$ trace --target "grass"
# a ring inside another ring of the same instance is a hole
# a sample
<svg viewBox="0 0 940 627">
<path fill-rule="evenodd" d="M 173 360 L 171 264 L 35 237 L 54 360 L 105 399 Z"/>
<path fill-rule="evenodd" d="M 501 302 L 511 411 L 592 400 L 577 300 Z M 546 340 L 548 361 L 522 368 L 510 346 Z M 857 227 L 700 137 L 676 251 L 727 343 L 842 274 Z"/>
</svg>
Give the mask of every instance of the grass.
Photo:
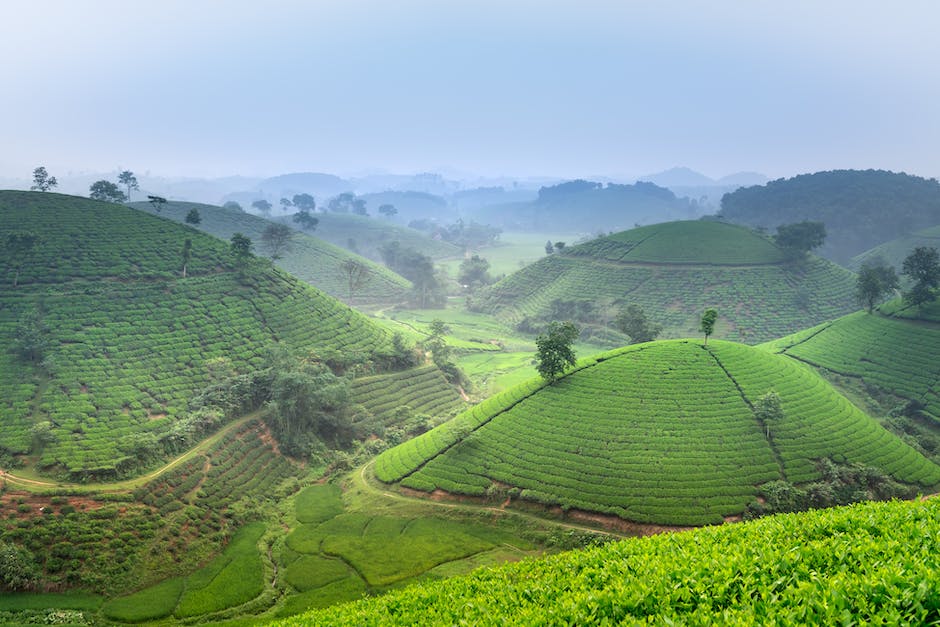
<svg viewBox="0 0 940 627">
<path fill-rule="evenodd" d="M 13 611 L 34 610 L 54 608 L 94 611 L 101 607 L 104 598 L 98 595 L 79 591 L 59 593 L 17 593 L 5 591 L 0 597 L 0 611 Z"/>
<path fill-rule="evenodd" d="M 382 625 L 629 624 L 840 624 L 847 621 L 877 624 L 930 624 L 940 618 L 940 585 L 935 577 L 940 561 L 936 538 L 940 535 L 940 503 L 936 499 L 913 503 L 878 503 L 767 518 L 753 522 L 629 540 L 596 548 L 478 571 L 470 576 L 416 585 L 375 598 L 310 613 L 273 623 L 277 625 Z"/>
<path fill-rule="evenodd" d="M 343 507 L 340 497 L 342 492 L 339 487 L 333 484 L 321 484 L 307 487 L 296 495 L 294 502 L 297 520 L 305 524 L 314 524 L 324 522 L 342 513 Z"/>
<path fill-rule="evenodd" d="M 577 370 L 550 386 L 536 379 L 506 391 L 433 430 L 381 454 L 376 461 L 376 474 L 381 480 L 428 492 L 440 489 L 453 494 L 516 499 L 613 515 L 638 522 L 677 525 L 720 523 L 724 517 L 741 514 L 757 494 L 757 485 L 780 478 L 801 484 L 819 477 L 815 461 L 825 457 L 879 467 L 899 480 L 926 486 L 940 482 L 940 469 L 868 417 L 807 368 L 788 360 L 744 345 L 712 340 L 706 348 L 699 341 L 655 341 L 584 359 Z M 771 389 L 782 397 L 785 420 L 766 426 L 756 419 L 750 406 Z"/>
<path fill-rule="evenodd" d="M 360 306 L 401 301 L 410 287 L 409 282 L 385 267 L 348 251 L 321 238 L 322 228 L 309 234 L 299 230 L 294 232 L 289 246 L 276 264 L 296 277 L 313 285 L 334 297 L 345 301 L 350 299 L 347 281 L 340 267 L 344 261 L 355 259 L 368 265 L 370 280 L 351 300 Z M 226 241 L 236 232 L 240 232 L 253 240 L 256 254 L 265 255 L 266 250 L 261 239 L 262 232 L 272 222 L 261 217 L 235 210 L 209 205 L 184 202 L 167 202 L 157 214 L 149 203 L 140 202 L 131 204 L 136 209 L 161 216 L 182 223 L 191 209 L 198 209 L 201 219 L 198 229 Z"/>
<path fill-rule="evenodd" d="M 170 616 L 177 605 L 184 588 L 184 578 L 172 578 L 133 594 L 109 600 L 102 609 L 103 614 L 108 618 L 119 621 L 133 623 L 159 619 Z"/>
<path fill-rule="evenodd" d="M 781 252 L 769 241 L 741 227 L 721 223 L 696 221 L 667 223 L 627 231 L 568 248 L 564 253 L 545 257 L 472 296 L 472 307 L 512 326 L 526 320 L 540 322 L 559 316 L 555 311 L 561 304 L 582 302 L 594 309 L 582 319 L 602 338 L 621 305 L 639 304 L 653 321 L 663 325 L 663 337 L 685 337 L 697 335 L 700 315 L 708 307 L 718 308 L 720 319 L 717 336 L 750 343 L 763 342 L 855 310 L 853 274 L 819 257 L 787 263 Z"/>
<path fill-rule="evenodd" d="M 412 248 L 434 259 L 459 256 L 462 252 L 458 247 L 447 242 L 434 239 L 420 231 L 394 224 L 380 217 L 364 217 L 351 214 L 328 213 L 315 215 L 320 221 L 317 227 L 316 235 L 338 246 L 350 249 L 350 239 L 354 245 L 354 251 L 376 261 L 381 259 L 378 250 L 383 244 L 393 241 L 399 241 L 402 246 Z"/>
</svg>

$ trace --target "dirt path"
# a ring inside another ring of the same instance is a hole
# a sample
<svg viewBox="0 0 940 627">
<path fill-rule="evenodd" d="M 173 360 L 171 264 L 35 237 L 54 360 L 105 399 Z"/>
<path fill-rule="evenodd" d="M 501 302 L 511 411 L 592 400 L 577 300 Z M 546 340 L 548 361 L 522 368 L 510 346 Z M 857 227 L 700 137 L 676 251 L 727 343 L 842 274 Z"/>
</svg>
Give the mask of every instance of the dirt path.
<svg viewBox="0 0 940 627">
<path fill-rule="evenodd" d="M 0 469 L 0 479 L 10 485 L 30 491 L 36 490 L 63 489 L 73 490 L 81 492 L 96 492 L 111 493 L 128 491 L 146 483 L 184 463 L 195 455 L 205 451 L 226 435 L 246 423 L 259 417 L 261 412 L 257 411 L 231 422 L 190 449 L 150 473 L 132 479 L 111 483 L 91 483 L 83 484 L 34 479 L 17 475 L 16 473 Z"/>
</svg>

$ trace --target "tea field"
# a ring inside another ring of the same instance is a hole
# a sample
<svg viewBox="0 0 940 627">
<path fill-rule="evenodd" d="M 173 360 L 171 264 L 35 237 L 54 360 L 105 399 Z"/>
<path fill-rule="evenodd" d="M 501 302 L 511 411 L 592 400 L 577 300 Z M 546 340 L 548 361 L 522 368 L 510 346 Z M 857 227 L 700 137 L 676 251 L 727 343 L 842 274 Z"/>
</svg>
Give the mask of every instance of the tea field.
<svg viewBox="0 0 940 627">
<path fill-rule="evenodd" d="M 296 229 L 291 238 L 290 243 L 276 264 L 294 276 L 311 284 L 338 299 L 360 305 L 370 305 L 400 302 L 412 285 L 408 281 L 385 267 L 348 251 L 321 238 L 319 230 L 310 234 Z M 163 205 L 158 213 L 150 203 L 142 202 L 130 204 L 136 209 L 183 223 L 191 209 L 197 209 L 202 221 L 195 227 L 225 241 L 229 240 L 234 233 L 239 232 L 253 240 L 256 254 L 266 256 L 267 251 L 261 239 L 264 230 L 272 221 L 241 211 L 210 205 L 171 201 Z M 344 261 L 355 259 L 368 266 L 370 278 L 366 284 L 351 296 L 349 292 L 348 281 L 340 266 Z"/>
<path fill-rule="evenodd" d="M 15 229 L 36 232 L 43 240 L 18 262 L 6 259 L 0 281 L 0 345 L 9 346 L 29 328 L 43 339 L 43 363 L 30 363 L 8 351 L 0 352 L 0 447 L 17 454 L 32 454 L 39 468 L 57 468 L 75 477 L 111 477 L 158 453 L 175 422 L 186 414 L 188 400 L 210 382 L 209 359 L 225 358 L 236 373 L 258 368 L 267 347 L 276 341 L 297 350 L 338 351 L 368 355 L 390 350 L 389 335 L 363 316 L 259 259 L 243 273 L 235 269 L 226 243 L 182 226 L 118 205 L 47 193 L 1 192 L 0 197 L 0 237 Z M 186 278 L 182 278 L 180 253 L 187 238 L 193 245 Z M 18 285 L 13 288 L 13 263 L 20 263 Z"/>
<path fill-rule="evenodd" d="M 715 335 L 748 343 L 765 341 L 856 310 L 853 273 L 815 256 L 789 262 L 782 251 L 769 240 L 741 227 L 717 222 L 697 221 L 652 225 L 592 240 L 541 259 L 474 295 L 473 308 L 494 315 L 505 323 L 548 319 L 556 301 L 585 302 L 614 309 L 625 304 L 639 304 L 652 320 L 664 326 L 663 337 L 687 337 L 697 334 L 700 314 L 708 307 L 717 308 L 720 316 Z M 611 317 L 610 312 L 597 311 L 584 322 L 599 326 Z"/>
<path fill-rule="evenodd" d="M 446 581 L 419 584 L 375 598 L 312 612 L 272 624 L 282 626 L 307 625 L 385 625 L 684 624 L 695 625 L 718 624 L 935 624 L 940 618 L 940 501 L 933 499 L 916 502 L 871 503 L 836 509 L 775 516 L 752 522 L 634 539 L 545 558 L 491 568 Z"/>
<path fill-rule="evenodd" d="M 464 405 L 459 393 L 444 377 L 441 371 L 435 365 L 426 365 L 403 371 L 354 379 L 351 385 L 351 392 L 354 402 L 361 404 L 373 415 L 387 425 L 395 423 L 403 412 L 411 416 L 419 414 L 438 419 L 450 416 Z"/>
<path fill-rule="evenodd" d="M 940 469 L 855 407 L 808 367 L 758 349 L 728 342 L 677 340 L 636 345 L 583 360 L 576 369 L 550 386 L 538 379 L 515 387 L 480 404 L 451 421 L 379 455 L 375 475 L 383 481 L 426 492 L 438 490 L 457 495 L 485 496 L 495 490 L 521 501 L 613 515 L 636 522 L 675 525 L 711 524 L 742 513 L 756 497 L 759 484 L 778 479 L 804 484 L 820 476 L 815 463 L 822 458 L 877 467 L 901 481 L 926 487 L 940 483 Z M 784 417 L 776 424 L 764 424 L 756 416 L 752 405 L 772 389 L 781 397 Z"/>
<path fill-rule="evenodd" d="M 433 238 L 424 232 L 395 224 L 381 217 L 366 217 L 352 214 L 334 213 L 315 214 L 319 221 L 315 233 L 316 237 L 376 261 L 380 261 L 381 257 L 378 251 L 381 246 L 396 240 L 404 247 L 412 248 L 436 260 L 460 256 L 464 252 L 452 243 Z"/>
<path fill-rule="evenodd" d="M 869 260 L 883 260 L 900 272 L 903 261 L 916 247 L 925 247 L 940 248 L 940 225 L 920 230 L 910 234 L 879 245 L 852 258 L 847 266 L 856 270 Z"/>
</svg>

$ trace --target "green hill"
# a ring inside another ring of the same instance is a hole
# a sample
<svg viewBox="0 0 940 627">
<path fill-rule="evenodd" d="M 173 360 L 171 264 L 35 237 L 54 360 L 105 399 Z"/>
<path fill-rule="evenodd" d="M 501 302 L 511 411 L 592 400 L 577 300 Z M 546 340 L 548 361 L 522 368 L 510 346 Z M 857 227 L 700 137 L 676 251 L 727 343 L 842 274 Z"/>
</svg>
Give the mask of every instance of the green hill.
<svg viewBox="0 0 940 627">
<path fill-rule="evenodd" d="M 729 221 L 774 230 L 777 226 L 807 220 L 824 222 L 827 232 L 827 238 L 819 253 L 840 263 L 846 263 L 853 257 L 875 246 L 918 229 L 940 224 L 940 185 L 937 180 L 879 170 L 837 170 L 800 175 L 789 179 L 779 179 L 760 186 L 745 187 L 724 195 L 721 202 L 721 215 Z"/>
<path fill-rule="evenodd" d="M 0 448 L 19 454 L 31 454 L 41 468 L 60 468 L 74 475 L 112 476 L 172 447 L 175 425 L 186 416 L 188 400 L 210 383 L 209 360 L 225 357 L 236 372 L 245 373 L 263 364 L 266 347 L 276 341 L 294 349 L 370 355 L 392 351 L 388 335 L 363 316 L 262 260 L 254 260 L 243 273 L 235 269 L 226 243 L 192 229 L 122 206 L 50 193 L 0 192 L 0 241 L 14 230 L 38 233 L 42 241 L 32 252 L 14 259 L 4 256 L 0 281 L 0 407 Z M 10 350 L 26 337 L 43 348 L 31 363 Z M 181 251 L 187 238 L 193 245 L 186 279 L 181 277 Z M 12 287 L 16 265 L 20 266 L 18 287 Z"/>
<path fill-rule="evenodd" d="M 319 221 L 316 232 L 317 236 L 327 241 L 376 261 L 380 261 L 379 248 L 384 244 L 399 240 L 402 246 L 414 249 L 423 254 L 435 259 L 459 256 L 463 251 L 451 243 L 434 239 L 418 230 L 397 225 L 383 218 L 358 216 L 353 214 L 331 213 L 315 214 Z"/>
<path fill-rule="evenodd" d="M 791 360 L 740 344 L 714 341 L 705 346 L 693 340 L 674 340 L 635 345 L 583 361 L 576 370 L 550 386 L 534 380 L 492 398 L 439 427 L 380 455 L 376 461 L 376 477 L 414 489 L 480 496 L 498 488 L 525 501 L 608 514 L 636 522 L 691 525 L 721 522 L 724 517 L 741 514 L 756 496 L 758 485 L 781 478 L 796 484 L 814 481 L 821 475 L 816 463 L 823 458 L 877 467 L 903 482 L 930 485 L 940 482 L 940 466 L 933 464 L 854 406 L 813 371 Z M 765 424 L 754 415 L 753 404 L 770 390 L 780 394 L 784 416 L 779 422 Z"/>
<path fill-rule="evenodd" d="M 883 260 L 900 272 L 904 260 L 916 247 L 930 247 L 940 249 L 940 226 L 934 226 L 881 244 L 852 258 L 848 264 L 850 268 L 857 270 L 868 260 Z"/>
<path fill-rule="evenodd" d="M 546 257 L 474 295 L 473 307 L 512 324 L 529 319 L 532 327 L 549 320 L 570 318 L 597 327 L 609 322 L 612 311 L 626 304 L 640 304 L 652 320 L 665 326 L 663 337 L 686 337 L 697 334 L 701 312 L 710 306 L 718 309 L 720 317 L 716 333 L 721 337 L 752 343 L 764 341 L 855 310 L 853 274 L 816 256 L 788 263 L 783 252 L 770 241 L 742 227 L 712 221 L 684 221 L 652 225 L 599 238 Z"/>
<path fill-rule="evenodd" d="M 353 303 L 389 303 L 402 301 L 410 287 L 410 282 L 384 267 L 371 262 L 319 238 L 297 230 L 293 236 L 289 247 L 276 264 L 295 276 L 344 301 L 350 301 L 347 279 L 339 265 L 348 259 L 356 259 L 368 265 L 371 278 L 365 286 L 354 294 Z M 165 217 L 182 223 L 191 209 L 198 210 L 201 220 L 197 228 L 227 242 L 234 233 L 240 232 L 253 240 L 257 255 L 266 255 L 265 248 L 260 238 L 263 231 L 271 222 L 261 217 L 233 209 L 186 202 L 169 202 L 163 205 L 158 214 L 150 203 L 140 202 L 130 205 L 137 209 Z"/>
<path fill-rule="evenodd" d="M 773 517 L 742 524 L 627 540 L 605 546 L 478 571 L 468 576 L 417 585 L 378 597 L 313 612 L 275 623 L 279 625 L 537 625 L 642 624 L 733 625 L 933 624 L 940 620 L 940 585 L 936 576 L 940 563 L 936 537 L 940 536 L 940 502 L 933 499 L 922 502 L 871 503 L 847 508 Z"/>
<path fill-rule="evenodd" d="M 904 307 L 899 299 L 881 306 L 880 312 L 894 313 L 895 318 L 877 313 L 856 312 L 820 326 L 767 344 L 766 348 L 820 368 L 861 381 L 870 393 L 890 395 L 922 403 L 927 414 L 940 426 L 940 345 L 940 303 L 922 314 Z"/>
</svg>

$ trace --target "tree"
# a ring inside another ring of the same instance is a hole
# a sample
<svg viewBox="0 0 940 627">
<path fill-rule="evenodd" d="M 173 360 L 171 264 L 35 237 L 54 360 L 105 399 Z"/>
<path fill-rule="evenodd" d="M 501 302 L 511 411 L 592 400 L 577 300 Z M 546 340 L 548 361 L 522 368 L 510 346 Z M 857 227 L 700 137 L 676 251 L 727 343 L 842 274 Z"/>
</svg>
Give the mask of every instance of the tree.
<svg viewBox="0 0 940 627">
<path fill-rule="evenodd" d="M 4 251 L 10 260 L 10 264 L 14 269 L 13 287 L 17 288 L 21 267 L 28 259 L 30 254 L 41 241 L 40 237 L 35 233 L 27 231 L 12 231 L 7 234 Z"/>
<path fill-rule="evenodd" d="M 104 180 L 98 180 L 90 186 L 90 198 L 101 201 L 119 203 L 123 202 L 128 199 L 118 187 L 115 183 Z"/>
<path fill-rule="evenodd" d="M 440 319 L 433 319 L 429 325 L 430 334 L 423 344 L 424 348 L 431 351 L 432 360 L 439 368 L 443 369 L 447 367 L 452 350 L 450 346 L 448 345 L 444 336 L 450 331 L 449 327 Z"/>
<path fill-rule="evenodd" d="M 40 364 L 45 359 L 47 352 L 53 345 L 48 327 L 44 324 L 40 310 L 33 308 L 27 310 L 18 321 L 11 344 L 12 351 L 21 361 L 33 364 Z"/>
<path fill-rule="evenodd" d="M 201 217 L 199 211 L 195 208 L 191 208 L 187 214 L 185 218 L 185 223 L 192 225 L 199 225 L 201 222 Z"/>
<path fill-rule="evenodd" d="M 309 209 L 302 209 L 292 216 L 292 220 L 305 230 L 314 230 L 318 224 L 319 220 L 311 215 Z"/>
<path fill-rule="evenodd" d="M 130 170 L 125 170 L 119 173 L 119 182 L 127 188 L 126 196 L 128 200 L 130 199 L 132 190 L 140 190 L 136 176 Z"/>
<path fill-rule="evenodd" d="M 700 331 L 704 333 L 705 337 L 705 345 L 707 345 L 707 338 L 713 333 L 718 314 L 715 309 L 708 309 L 702 314 L 700 325 Z"/>
<path fill-rule="evenodd" d="M 621 332 L 630 337 L 632 344 L 651 341 L 655 340 L 662 330 L 662 326 L 649 320 L 643 308 L 635 304 L 630 304 L 619 312 L 614 322 L 615 325 Z"/>
<path fill-rule="evenodd" d="M 242 212 L 245 212 L 239 202 L 233 201 L 227 201 L 222 206 L 224 209 Z"/>
<path fill-rule="evenodd" d="M 184 245 L 181 252 L 182 262 L 182 278 L 187 278 L 187 267 L 189 262 L 191 258 L 192 246 L 192 240 L 188 238 L 184 241 Z"/>
<path fill-rule="evenodd" d="M 825 226 L 822 222 L 802 221 L 802 222 L 778 226 L 774 241 L 777 245 L 787 251 L 792 255 L 803 255 L 819 247 L 825 242 L 826 234 Z"/>
<path fill-rule="evenodd" d="M 34 191 L 46 192 L 58 185 L 57 180 L 54 176 L 49 176 L 45 166 L 39 166 L 33 170 L 33 184 L 30 189 Z"/>
<path fill-rule="evenodd" d="M 928 247 L 918 247 L 903 261 L 902 273 L 915 282 L 910 291 L 904 294 L 904 299 L 912 305 L 919 307 L 924 303 L 931 302 L 937 298 L 933 290 L 940 285 L 940 257 L 936 248 Z"/>
<path fill-rule="evenodd" d="M 560 252 L 564 250 L 566 246 L 566 243 L 562 241 L 559 241 L 555 242 L 554 247 L 557 252 Z"/>
<path fill-rule="evenodd" d="M 491 284 L 494 281 L 488 272 L 490 265 L 488 261 L 478 255 L 474 255 L 463 260 L 459 268 L 457 277 L 460 284 L 472 291 L 477 287 Z"/>
<path fill-rule="evenodd" d="M 357 198 L 353 192 L 344 192 L 329 200 L 328 207 L 329 211 L 339 213 L 352 213 L 365 216 L 369 214 L 366 209 L 366 203 L 365 199 Z"/>
<path fill-rule="evenodd" d="M 545 245 L 545 251 L 547 255 L 550 255 L 554 253 L 554 247 L 553 243 L 549 240 L 548 240 Z"/>
<path fill-rule="evenodd" d="M 572 347 L 573 343 L 580 334 L 580 330 L 571 321 L 561 322 L 553 321 L 549 325 L 546 333 L 537 336 L 536 341 L 537 351 L 536 356 L 537 370 L 543 378 L 551 383 L 569 367 L 575 365 L 576 361 L 575 353 Z"/>
<path fill-rule="evenodd" d="M 347 283 L 349 298 L 352 300 L 354 293 L 360 290 L 368 284 L 371 280 L 372 276 L 367 265 L 357 259 L 349 258 L 340 263 L 340 270 Z"/>
<path fill-rule="evenodd" d="M 235 263 L 241 273 L 243 272 L 249 261 L 254 256 L 252 251 L 253 245 L 251 239 L 239 232 L 235 232 L 230 239 L 230 251 L 235 259 Z"/>
<path fill-rule="evenodd" d="M 302 193 L 293 196 L 293 205 L 302 211 L 305 210 L 309 212 L 314 211 L 316 208 L 315 198 L 311 195 L 306 193 Z"/>
<path fill-rule="evenodd" d="M 753 405 L 753 414 L 760 424 L 764 425 L 767 435 L 770 436 L 771 425 L 779 423 L 784 416 L 780 397 L 775 391 L 771 390 L 759 397 Z"/>
<path fill-rule="evenodd" d="M 887 265 L 881 260 L 865 262 L 859 270 L 856 285 L 856 296 L 860 304 L 866 307 L 870 314 L 873 310 L 874 306 L 883 300 L 885 296 L 889 294 L 899 286 L 899 279 L 893 267 Z"/>
<path fill-rule="evenodd" d="M 398 213 L 397 208 L 390 204 L 383 204 L 378 207 L 377 211 L 381 214 L 390 219 L 390 218 Z"/>
<path fill-rule="evenodd" d="M 290 241 L 294 233 L 292 229 L 283 223 L 270 223 L 263 231 L 260 238 L 262 242 L 269 251 L 272 259 L 276 260 L 281 258 L 282 253 L 286 251 L 290 245 Z"/>
<path fill-rule="evenodd" d="M 153 208 L 157 213 L 161 212 L 162 208 L 167 204 L 167 199 L 163 197 L 154 195 L 148 195 L 148 200 Z"/>
<path fill-rule="evenodd" d="M 283 211 L 286 212 L 292 205 L 292 203 L 290 199 L 283 197 L 282 197 L 279 202 L 281 206 Z"/>
<path fill-rule="evenodd" d="M 39 581 L 39 571 L 35 557 L 29 550 L 7 542 L 0 542 L 0 584 L 11 590 L 24 590 L 30 588 Z"/>
<path fill-rule="evenodd" d="M 262 214 L 267 216 L 270 215 L 271 210 L 272 206 L 270 202 L 264 199 L 260 199 L 253 202 L 251 206 Z"/>
</svg>

